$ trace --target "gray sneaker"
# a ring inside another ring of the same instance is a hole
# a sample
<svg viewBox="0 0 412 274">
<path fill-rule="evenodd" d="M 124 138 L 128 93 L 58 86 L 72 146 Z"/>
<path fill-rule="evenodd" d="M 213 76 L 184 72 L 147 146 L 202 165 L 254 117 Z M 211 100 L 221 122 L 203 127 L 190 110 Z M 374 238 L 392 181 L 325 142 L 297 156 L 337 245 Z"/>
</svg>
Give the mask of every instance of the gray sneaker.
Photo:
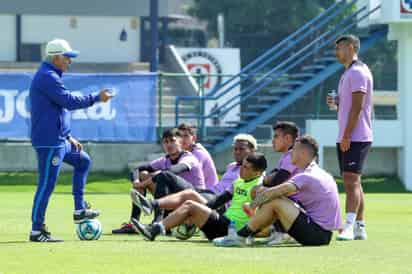
<svg viewBox="0 0 412 274">
<path fill-rule="evenodd" d="M 149 199 L 148 199 L 138 191 L 134 189 L 131 189 L 130 193 L 133 204 L 134 204 L 142 210 L 145 214 L 146 215 L 151 215 L 153 211 L 153 207 L 152 204 Z"/>
</svg>

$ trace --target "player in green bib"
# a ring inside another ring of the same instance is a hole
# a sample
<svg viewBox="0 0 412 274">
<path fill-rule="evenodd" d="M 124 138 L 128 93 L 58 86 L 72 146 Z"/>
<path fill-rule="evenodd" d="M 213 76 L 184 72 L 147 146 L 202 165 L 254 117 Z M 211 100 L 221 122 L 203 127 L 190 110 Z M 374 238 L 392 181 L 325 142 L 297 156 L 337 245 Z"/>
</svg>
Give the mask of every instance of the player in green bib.
<svg viewBox="0 0 412 274">
<path fill-rule="evenodd" d="M 249 218 L 243 210 L 242 207 L 244 203 L 252 201 L 252 191 L 255 186 L 262 183 L 262 175 L 267 167 L 267 162 L 263 154 L 254 153 L 247 156 L 243 161 L 240 171 L 240 178 L 234 182 L 233 192 L 229 200 L 231 200 L 231 204 L 226 213 L 222 215 L 205 205 L 191 200 L 187 201 L 174 211 L 166 218 L 160 222 L 149 225 L 145 225 L 133 219 L 132 222 L 142 235 L 147 239 L 153 241 L 159 234 L 164 234 L 166 230 L 171 229 L 184 223 L 188 223 L 196 225 L 206 236 L 210 240 L 227 235 L 229 224 L 233 221 L 238 230 L 248 222 Z M 228 197 L 226 192 L 223 196 Z"/>
<path fill-rule="evenodd" d="M 241 178 L 237 179 L 234 183 L 233 192 L 234 190 L 233 196 L 231 200 L 231 206 L 227 210 L 224 215 L 232 221 L 234 221 L 237 229 L 242 228 L 242 224 L 246 224 L 249 219 L 248 215 L 245 213 L 242 207 L 244 203 L 248 203 L 252 200 L 251 196 L 252 190 L 255 186 L 262 183 L 262 177 L 260 176 L 254 179 L 247 181 Z"/>
</svg>

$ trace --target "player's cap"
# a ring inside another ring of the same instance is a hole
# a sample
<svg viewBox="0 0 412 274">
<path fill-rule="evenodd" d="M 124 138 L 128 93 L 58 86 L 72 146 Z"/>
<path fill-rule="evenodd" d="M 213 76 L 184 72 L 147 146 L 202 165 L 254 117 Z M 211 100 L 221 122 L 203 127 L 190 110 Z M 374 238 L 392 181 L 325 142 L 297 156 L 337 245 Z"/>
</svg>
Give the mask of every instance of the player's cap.
<svg viewBox="0 0 412 274">
<path fill-rule="evenodd" d="M 46 55 L 52 55 L 50 56 L 57 55 L 63 55 L 67 57 L 74 58 L 78 56 L 80 51 L 76 51 L 72 49 L 67 41 L 62 39 L 55 39 L 47 43 L 46 48 Z"/>
</svg>

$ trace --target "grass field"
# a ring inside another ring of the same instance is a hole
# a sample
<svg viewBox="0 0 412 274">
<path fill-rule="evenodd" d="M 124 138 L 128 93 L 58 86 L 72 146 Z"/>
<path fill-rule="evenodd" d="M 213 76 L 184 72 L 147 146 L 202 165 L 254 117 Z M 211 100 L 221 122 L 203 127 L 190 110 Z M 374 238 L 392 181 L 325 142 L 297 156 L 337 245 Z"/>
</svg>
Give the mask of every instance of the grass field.
<svg viewBox="0 0 412 274">
<path fill-rule="evenodd" d="M 33 196 L 35 176 L 29 173 L 0 174 L 0 273 L 236 273 L 412 273 L 411 251 L 412 247 L 412 194 L 404 192 L 398 181 L 392 178 L 372 178 L 365 180 L 368 191 L 367 198 L 367 224 L 369 236 L 369 241 L 338 242 L 334 241 L 328 247 L 303 247 L 286 245 L 269 248 L 264 247 L 242 248 L 216 248 L 200 237 L 195 237 L 187 241 L 179 241 L 169 237 L 160 238 L 155 242 L 146 242 L 139 235 L 113 236 L 108 233 L 128 218 L 130 202 L 127 192 L 129 185 L 120 175 L 92 175 L 87 186 L 87 199 L 103 212 L 100 218 L 105 233 L 98 241 L 84 242 L 77 239 L 72 221 L 72 204 L 70 176 L 63 174 L 49 205 L 47 223 L 53 234 L 64 239 L 65 243 L 51 244 L 31 243 L 27 241 L 30 227 L 30 214 Z"/>
</svg>

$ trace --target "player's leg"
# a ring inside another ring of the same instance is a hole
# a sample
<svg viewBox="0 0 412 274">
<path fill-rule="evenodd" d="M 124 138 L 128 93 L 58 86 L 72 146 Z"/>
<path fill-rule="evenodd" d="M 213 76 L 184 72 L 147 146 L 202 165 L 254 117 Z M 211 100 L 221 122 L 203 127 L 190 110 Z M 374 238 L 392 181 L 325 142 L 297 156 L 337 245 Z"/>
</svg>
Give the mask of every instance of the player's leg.
<svg viewBox="0 0 412 274">
<path fill-rule="evenodd" d="M 161 198 L 169 194 L 177 193 L 186 189 L 193 189 L 193 186 L 188 182 L 179 176 L 176 175 L 169 171 L 164 171 L 159 174 L 154 176 L 152 180 L 155 184 L 155 190 L 153 194 L 156 199 Z M 160 221 L 163 217 L 165 211 L 159 208 L 155 208 L 154 215 L 154 222 Z"/>
<path fill-rule="evenodd" d="M 144 225 L 135 220 L 132 220 L 134 224 L 141 234 L 145 236 L 149 240 L 153 241 L 159 234 L 164 234 L 166 230 L 170 229 L 186 222 L 193 224 L 201 228 L 206 222 L 211 214 L 212 210 L 206 206 L 196 202 L 192 201 L 186 201 L 186 202 L 170 214 L 163 220 L 150 226 Z"/>
<path fill-rule="evenodd" d="M 255 215 L 250 219 L 247 225 L 246 225 L 237 232 L 237 237 L 233 238 L 228 236 L 223 238 L 218 239 L 214 242 L 216 246 L 240 246 L 245 245 L 247 238 L 255 235 L 265 228 L 271 225 L 276 221 L 279 220 L 285 230 L 288 231 L 299 214 L 300 211 L 293 201 L 287 198 L 281 197 L 264 204 L 257 210 Z"/>
<path fill-rule="evenodd" d="M 364 228 L 364 223 L 363 219 L 365 202 L 363 190 L 361 184 L 361 177 L 363 166 L 367 156 L 371 143 L 367 142 L 351 142 L 350 149 L 342 154 L 342 158 L 341 160 L 342 164 L 344 185 L 346 194 L 346 221 L 343 229 L 337 237 L 337 240 L 344 240 L 363 239 L 367 238 L 366 232 Z"/>
<path fill-rule="evenodd" d="M 84 190 L 91 164 L 91 160 L 88 154 L 84 151 L 76 151 L 75 147 L 69 143 L 66 143 L 66 153 L 63 161 L 70 165 L 74 167 L 74 172 L 72 182 L 72 191 L 74 199 L 74 207 L 75 209 L 73 217 L 75 223 L 79 223 L 87 219 L 91 219 L 95 218 L 100 215 L 98 211 L 86 208 L 84 200 Z"/>
<path fill-rule="evenodd" d="M 32 231 L 30 237 L 30 241 L 47 242 L 54 242 L 61 241 L 51 237 L 49 232 L 46 229 L 44 224 L 46 211 L 49 201 L 49 199 L 53 191 L 60 171 L 62 160 L 64 156 L 65 150 L 64 148 L 38 148 L 36 150 L 38 162 L 38 173 L 39 173 L 37 190 L 34 198 L 32 212 Z"/>
</svg>

